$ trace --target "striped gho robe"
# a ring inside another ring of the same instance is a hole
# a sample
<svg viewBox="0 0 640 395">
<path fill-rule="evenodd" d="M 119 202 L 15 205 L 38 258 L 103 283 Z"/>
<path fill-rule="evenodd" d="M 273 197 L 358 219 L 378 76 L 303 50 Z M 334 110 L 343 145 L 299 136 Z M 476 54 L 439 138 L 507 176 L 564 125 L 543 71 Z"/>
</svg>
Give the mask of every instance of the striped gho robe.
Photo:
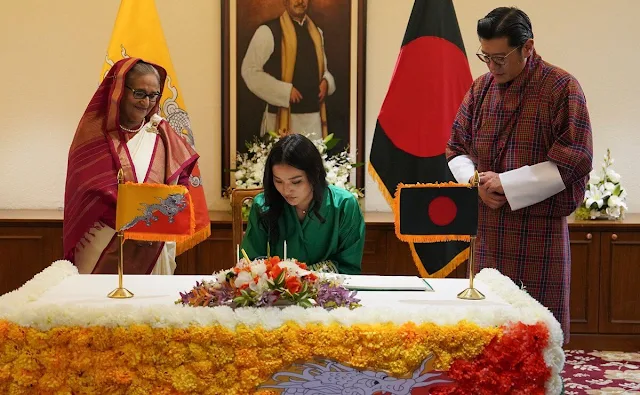
<svg viewBox="0 0 640 395">
<path fill-rule="evenodd" d="M 569 338 L 569 305 L 571 261 L 567 217 L 581 204 L 592 167 L 592 134 L 585 96 L 577 80 L 567 72 L 544 61 L 534 52 L 524 69 L 513 81 L 499 85 L 489 72 L 475 80 L 465 97 L 454 122 L 451 137 L 446 151 L 451 169 L 459 182 L 466 182 L 476 169 L 480 172 L 492 171 L 499 173 L 508 202 L 499 209 L 491 209 L 479 199 L 479 218 L 476 251 L 476 270 L 491 266 L 509 277 L 550 310 L 561 324 L 565 335 L 565 343 Z M 454 162 L 464 157 L 469 166 L 453 166 Z M 546 185 L 540 184 L 540 179 L 548 178 Z"/>
</svg>

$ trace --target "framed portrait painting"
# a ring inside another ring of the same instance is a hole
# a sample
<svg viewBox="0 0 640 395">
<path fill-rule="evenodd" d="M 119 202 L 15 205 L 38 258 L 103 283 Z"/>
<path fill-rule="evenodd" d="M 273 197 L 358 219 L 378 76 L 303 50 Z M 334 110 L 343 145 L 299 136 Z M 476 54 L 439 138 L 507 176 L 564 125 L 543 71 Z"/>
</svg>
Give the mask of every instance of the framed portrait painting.
<svg viewBox="0 0 640 395">
<path fill-rule="evenodd" d="M 236 168 L 236 154 L 248 151 L 246 145 L 257 139 L 267 139 L 270 133 L 302 133 L 313 139 L 333 135 L 341 141 L 329 153 L 343 151 L 347 146 L 357 162 L 364 162 L 365 21 L 366 0 L 222 0 L 222 167 L 222 191 L 235 186 L 234 174 L 228 170 Z M 364 166 L 355 170 L 355 185 L 361 189 L 364 185 Z"/>
</svg>

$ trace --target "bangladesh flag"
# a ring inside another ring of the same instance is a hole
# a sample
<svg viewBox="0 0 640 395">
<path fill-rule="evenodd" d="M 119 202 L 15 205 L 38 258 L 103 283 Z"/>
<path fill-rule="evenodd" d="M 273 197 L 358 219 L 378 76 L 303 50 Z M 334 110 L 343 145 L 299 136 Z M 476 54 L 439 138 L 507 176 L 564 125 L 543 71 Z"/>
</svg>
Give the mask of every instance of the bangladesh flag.
<svg viewBox="0 0 640 395">
<path fill-rule="evenodd" d="M 370 154 L 369 171 L 389 203 L 393 208 L 393 197 L 398 184 L 434 183 L 455 181 L 448 167 L 445 150 L 455 116 L 465 94 L 471 86 L 472 79 L 452 0 L 415 0 L 390 85 L 378 117 Z M 468 258 L 468 243 L 457 241 L 431 243 L 409 243 L 416 266 L 422 276 L 443 277 L 447 275 Z"/>
</svg>

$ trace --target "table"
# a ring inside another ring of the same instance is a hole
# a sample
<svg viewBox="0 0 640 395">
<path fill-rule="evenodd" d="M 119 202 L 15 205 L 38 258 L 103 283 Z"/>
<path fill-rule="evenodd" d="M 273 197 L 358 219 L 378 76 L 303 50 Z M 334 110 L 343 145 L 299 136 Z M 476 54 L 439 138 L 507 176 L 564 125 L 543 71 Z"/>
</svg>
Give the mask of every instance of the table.
<svg viewBox="0 0 640 395">
<path fill-rule="evenodd" d="M 117 275 L 80 275 L 68 261 L 57 261 L 18 290 L 0 297 L 0 393 L 33 393 L 77 392 L 104 393 L 160 393 L 199 394 L 292 393 L 297 386 L 324 388 L 329 392 L 360 388 L 367 393 L 415 394 L 474 393 L 501 393 L 517 389 L 526 393 L 559 393 L 561 388 L 560 372 L 564 363 L 561 326 L 546 309 L 496 270 L 484 269 L 476 278 L 476 287 L 486 295 L 486 300 L 466 301 L 455 298 L 457 294 L 468 286 L 468 281 L 461 279 L 429 279 L 435 292 L 401 292 L 359 291 L 362 307 L 352 310 L 344 308 L 329 311 L 318 308 L 228 308 L 186 307 L 175 304 L 180 292 L 187 291 L 206 276 L 124 276 L 124 286 L 135 294 L 133 299 L 115 300 L 105 297 L 117 284 Z"/>
</svg>

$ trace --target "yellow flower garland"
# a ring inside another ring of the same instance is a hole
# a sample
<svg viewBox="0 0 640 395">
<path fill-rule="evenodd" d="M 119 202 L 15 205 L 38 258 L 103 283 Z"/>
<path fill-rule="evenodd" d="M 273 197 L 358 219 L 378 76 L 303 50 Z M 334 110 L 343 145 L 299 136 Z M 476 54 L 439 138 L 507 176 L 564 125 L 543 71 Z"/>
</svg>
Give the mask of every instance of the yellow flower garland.
<svg viewBox="0 0 640 395">
<path fill-rule="evenodd" d="M 434 369 L 447 371 L 454 360 L 475 358 L 495 336 L 500 336 L 500 328 L 483 328 L 465 321 L 451 327 L 432 324 L 372 324 L 350 326 L 310 324 L 305 326 L 288 323 L 274 330 L 241 326 L 232 331 L 221 326 L 193 327 L 185 329 L 155 328 L 145 325 L 112 328 L 100 327 L 60 327 L 45 332 L 0 320 L 0 392 L 11 394 L 51 393 L 170 394 L 190 393 L 209 394 L 250 394 L 273 374 L 286 368 L 295 361 L 308 361 L 317 356 L 333 359 L 355 367 L 387 371 L 395 377 L 409 376 L 429 353 L 434 353 Z M 275 392 L 260 390 L 261 395 Z"/>
</svg>

